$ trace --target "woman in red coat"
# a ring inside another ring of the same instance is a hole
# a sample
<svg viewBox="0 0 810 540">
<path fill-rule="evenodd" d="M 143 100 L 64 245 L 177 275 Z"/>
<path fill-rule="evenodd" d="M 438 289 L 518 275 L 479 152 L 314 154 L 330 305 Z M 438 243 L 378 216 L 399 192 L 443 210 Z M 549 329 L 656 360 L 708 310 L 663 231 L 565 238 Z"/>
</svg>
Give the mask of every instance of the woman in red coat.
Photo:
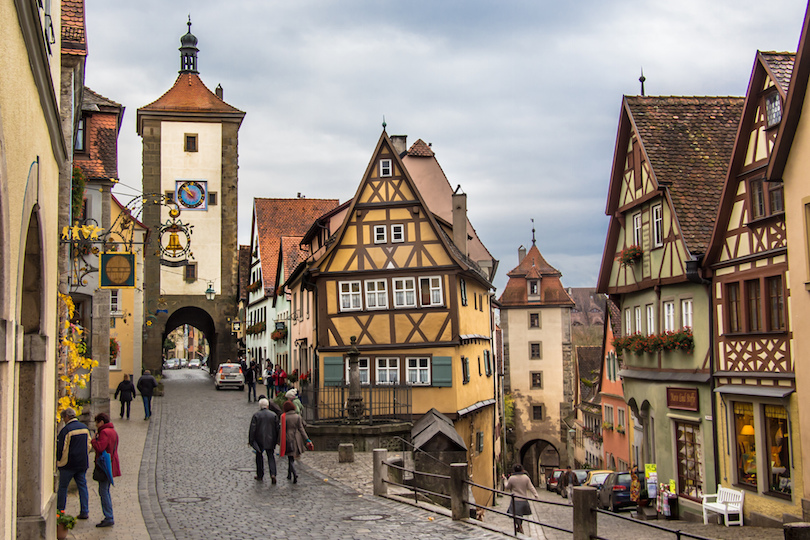
<svg viewBox="0 0 810 540">
<path fill-rule="evenodd" d="M 108 414 L 100 412 L 95 418 L 97 430 L 96 437 L 90 442 L 96 454 L 96 469 L 102 468 L 100 462 L 102 452 L 106 451 L 110 457 L 112 477 L 121 477 L 118 453 L 117 455 L 118 436 Z M 95 526 L 99 527 L 110 527 L 114 525 L 113 511 L 110 490 L 112 480 L 105 471 L 99 475 L 94 471 L 93 478 L 99 482 L 99 493 L 104 519 Z"/>
</svg>

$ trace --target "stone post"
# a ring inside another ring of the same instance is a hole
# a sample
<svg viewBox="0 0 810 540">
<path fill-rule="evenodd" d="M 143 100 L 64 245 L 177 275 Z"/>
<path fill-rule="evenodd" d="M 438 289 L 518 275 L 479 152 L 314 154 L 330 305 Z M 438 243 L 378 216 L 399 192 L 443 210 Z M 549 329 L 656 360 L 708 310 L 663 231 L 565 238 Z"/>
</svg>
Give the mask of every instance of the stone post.
<svg viewBox="0 0 810 540">
<path fill-rule="evenodd" d="M 573 488 L 573 540 L 589 540 L 597 535 L 597 490 L 589 486 L 578 486 Z"/>
<path fill-rule="evenodd" d="M 349 396 L 347 402 L 347 411 L 349 419 L 353 421 L 359 421 L 364 415 L 364 408 L 360 382 L 359 369 L 359 351 L 356 346 L 356 336 L 350 336 L 351 347 L 348 353 L 349 361 Z"/>
<path fill-rule="evenodd" d="M 376 496 L 382 496 L 387 495 L 387 485 L 384 481 L 387 474 L 387 467 L 385 463 L 387 458 L 387 449 L 373 449 L 373 494 Z"/>
<path fill-rule="evenodd" d="M 784 540 L 806 540 L 810 539 L 810 523 L 802 522 L 797 522 L 795 523 L 788 523 L 783 525 Z"/>
<path fill-rule="evenodd" d="M 465 481 L 468 479 L 468 463 L 452 463 L 450 473 L 450 490 L 452 519 L 457 520 L 469 518 L 468 501 L 467 495 L 468 491 Z"/>
</svg>

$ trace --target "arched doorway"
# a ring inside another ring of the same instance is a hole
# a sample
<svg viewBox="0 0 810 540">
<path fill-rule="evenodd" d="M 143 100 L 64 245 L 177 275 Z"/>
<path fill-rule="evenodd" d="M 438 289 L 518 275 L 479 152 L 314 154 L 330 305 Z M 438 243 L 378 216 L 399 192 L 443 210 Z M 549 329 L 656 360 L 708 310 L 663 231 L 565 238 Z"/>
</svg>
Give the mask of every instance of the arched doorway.
<svg viewBox="0 0 810 540">
<path fill-rule="evenodd" d="M 188 306 L 179 309 L 172 313 L 168 319 L 163 334 L 163 343 L 176 330 L 182 331 L 187 338 L 188 332 L 184 327 L 191 327 L 202 333 L 206 342 L 204 347 L 200 347 L 196 344 L 197 340 L 196 336 L 191 355 L 198 358 L 203 350 L 207 352 L 207 369 L 212 370 L 220 363 L 229 360 L 216 358 L 215 352 L 217 335 L 214 321 L 210 314 L 201 308 Z M 186 350 L 185 358 L 190 359 Z M 231 360 L 236 361 L 236 357 Z"/>
<path fill-rule="evenodd" d="M 552 443 L 546 440 L 540 439 L 534 439 L 523 444 L 519 453 L 521 463 L 535 486 L 539 486 L 541 473 L 545 473 L 547 478 L 553 469 L 561 467 L 560 454 L 556 446 Z"/>
</svg>

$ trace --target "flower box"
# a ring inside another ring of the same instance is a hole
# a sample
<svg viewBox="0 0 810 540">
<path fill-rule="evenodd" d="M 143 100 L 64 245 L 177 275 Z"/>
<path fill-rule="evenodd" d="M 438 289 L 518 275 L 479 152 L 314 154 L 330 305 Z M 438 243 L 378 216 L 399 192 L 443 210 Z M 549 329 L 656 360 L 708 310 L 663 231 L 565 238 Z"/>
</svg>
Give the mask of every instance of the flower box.
<svg viewBox="0 0 810 540">
<path fill-rule="evenodd" d="M 287 336 L 287 330 L 286 328 L 284 329 L 278 329 L 272 332 L 270 338 L 277 341 L 285 339 Z"/>
<path fill-rule="evenodd" d="M 616 256 L 616 260 L 620 262 L 621 266 L 633 265 L 635 261 L 639 259 L 643 256 L 643 251 L 640 247 L 635 245 L 632 245 L 620 251 L 618 255 Z"/>
</svg>

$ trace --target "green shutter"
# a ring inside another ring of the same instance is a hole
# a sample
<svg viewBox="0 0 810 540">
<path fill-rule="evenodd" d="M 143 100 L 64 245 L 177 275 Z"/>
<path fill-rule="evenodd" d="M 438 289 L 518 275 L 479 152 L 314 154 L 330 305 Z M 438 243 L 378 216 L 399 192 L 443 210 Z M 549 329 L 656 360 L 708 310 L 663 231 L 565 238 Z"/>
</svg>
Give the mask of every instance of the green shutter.
<svg viewBox="0 0 810 540">
<path fill-rule="evenodd" d="M 432 359 L 432 386 L 437 387 L 452 387 L 452 357 L 436 357 L 435 355 Z"/>
<path fill-rule="evenodd" d="M 323 361 L 324 363 L 324 386 L 340 386 L 344 384 L 343 378 L 344 372 L 344 362 L 343 357 L 324 357 Z"/>
</svg>

